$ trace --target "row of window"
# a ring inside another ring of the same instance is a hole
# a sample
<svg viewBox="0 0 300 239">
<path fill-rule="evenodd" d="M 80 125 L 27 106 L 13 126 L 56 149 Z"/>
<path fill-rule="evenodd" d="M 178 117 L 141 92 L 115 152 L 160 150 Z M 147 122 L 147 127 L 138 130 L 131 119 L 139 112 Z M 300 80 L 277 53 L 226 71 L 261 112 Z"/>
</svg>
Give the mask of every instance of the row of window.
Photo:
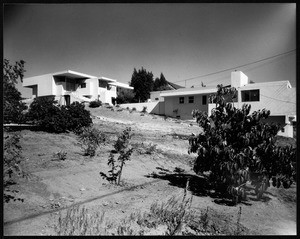
<svg viewBox="0 0 300 239">
<path fill-rule="evenodd" d="M 242 102 L 259 101 L 260 99 L 260 94 L 259 90 L 249 90 L 245 91 L 241 91 L 242 101 Z M 207 97 L 208 96 L 204 95 L 202 97 L 202 105 L 206 105 L 207 103 Z M 185 102 L 185 97 L 179 97 L 179 104 L 184 104 Z M 188 99 L 188 103 L 194 103 L 194 96 L 189 96 Z M 237 96 L 234 101 L 235 102 L 237 102 Z"/>
<path fill-rule="evenodd" d="M 206 105 L 207 103 L 207 97 L 208 96 L 204 95 L 202 97 L 202 105 Z M 188 103 L 194 103 L 194 96 L 189 96 L 188 99 Z M 179 104 L 184 104 L 185 97 L 179 97 Z"/>
</svg>

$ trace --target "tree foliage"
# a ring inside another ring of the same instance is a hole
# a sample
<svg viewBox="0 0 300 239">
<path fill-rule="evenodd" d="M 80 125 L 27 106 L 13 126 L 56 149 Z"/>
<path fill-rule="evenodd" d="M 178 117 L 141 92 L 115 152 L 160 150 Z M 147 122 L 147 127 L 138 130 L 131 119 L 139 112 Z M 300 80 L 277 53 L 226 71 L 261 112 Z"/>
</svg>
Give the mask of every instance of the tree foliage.
<svg viewBox="0 0 300 239">
<path fill-rule="evenodd" d="M 154 91 L 158 91 L 171 90 L 171 89 L 168 84 L 168 83 L 163 74 L 162 72 L 160 75 L 160 78 L 157 77 L 154 82 L 153 92 Z"/>
<path fill-rule="evenodd" d="M 135 94 L 134 101 L 137 102 L 143 102 L 150 98 L 150 93 L 153 89 L 154 84 L 152 72 L 147 72 L 143 67 L 137 71 L 134 67 L 134 72 L 133 72 L 130 84 L 130 86 L 134 87 L 134 90 L 133 90 Z"/>
<path fill-rule="evenodd" d="M 134 102 L 135 95 L 133 91 L 134 90 L 129 89 L 125 89 L 121 88 L 119 89 L 118 89 L 116 101 L 117 101 L 117 104 L 121 104 L 130 103 Z"/>
<path fill-rule="evenodd" d="M 227 188 L 230 194 L 245 197 L 245 190 L 242 188 L 249 179 L 255 187 L 255 191 L 259 199 L 265 190 L 270 186 L 269 181 L 272 177 L 273 185 L 278 187 L 282 184 L 286 188 L 290 186 L 295 178 L 296 149 L 290 146 L 282 147 L 275 146 L 275 137 L 281 126 L 274 124 L 267 124 L 262 121 L 270 116 L 270 111 L 264 109 L 256 111 L 250 114 L 251 105 L 244 104 L 241 109 L 235 108 L 232 103 L 226 101 L 228 97 L 236 94 L 235 88 L 226 88 L 219 84 L 217 94 L 212 97 L 216 103 L 216 108 L 213 109 L 210 116 L 205 112 L 195 110 L 191 112 L 204 132 L 189 139 L 189 153 L 197 153 L 198 155 L 194 164 L 195 173 L 210 172 L 209 178 L 219 191 Z"/>
<path fill-rule="evenodd" d="M 3 64 L 3 109 L 4 123 L 24 123 L 25 119 L 23 111 L 27 109 L 26 104 L 22 103 L 21 93 L 17 89 L 15 85 L 18 83 L 18 79 L 23 80 L 25 70 L 24 67 L 25 62 L 23 60 L 16 62 L 14 66 L 10 64 L 9 60 L 4 59 Z"/>
</svg>

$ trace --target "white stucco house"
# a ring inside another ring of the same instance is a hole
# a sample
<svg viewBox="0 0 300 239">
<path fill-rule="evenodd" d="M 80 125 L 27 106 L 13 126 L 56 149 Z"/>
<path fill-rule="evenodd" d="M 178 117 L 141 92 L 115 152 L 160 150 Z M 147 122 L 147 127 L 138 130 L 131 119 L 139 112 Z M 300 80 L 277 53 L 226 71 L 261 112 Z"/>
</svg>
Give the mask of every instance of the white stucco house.
<svg viewBox="0 0 300 239">
<path fill-rule="evenodd" d="M 234 107 L 241 108 L 244 103 L 252 105 L 250 113 L 257 110 L 265 108 L 271 112 L 271 113 L 267 121 L 272 122 L 277 122 L 284 126 L 284 129 L 279 134 L 284 136 L 293 137 L 293 125 L 296 121 L 296 89 L 291 87 L 290 81 L 280 81 L 256 83 L 249 83 L 248 77 L 242 71 L 236 71 L 231 73 L 231 87 L 236 87 L 238 94 Z M 167 116 L 175 117 L 183 119 L 192 119 L 191 113 L 193 109 L 198 109 L 202 111 L 206 111 L 210 114 L 215 105 L 208 102 L 208 95 L 218 92 L 216 87 L 202 87 L 200 88 L 185 88 L 160 92 L 159 96 L 155 94 L 155 97 L 159 99 L 163 98 L 164 106 L 164 114 Z"/>
<path fill-rule="evenodd" d="M 23 80 L 23 87 L 27 87 L 32 89 L 32 98 L 50 96 L 54 96 L 60 105 L 66 105 L 70 104 L 75 101 L 83 102 L 87 102 L 95 100 L 99 100 L 103 103 L 107 103 L 112 104 L 113 98 L 117 98 L 117 88 L 121 87 L 119 88 L 134 89 L 128 85 L 123 83 L 117 82 L 117 80 L 111 79 L 104 77 L 99 77 L 77 72 L 70 70 L 25 78 Z"/>
</svg>

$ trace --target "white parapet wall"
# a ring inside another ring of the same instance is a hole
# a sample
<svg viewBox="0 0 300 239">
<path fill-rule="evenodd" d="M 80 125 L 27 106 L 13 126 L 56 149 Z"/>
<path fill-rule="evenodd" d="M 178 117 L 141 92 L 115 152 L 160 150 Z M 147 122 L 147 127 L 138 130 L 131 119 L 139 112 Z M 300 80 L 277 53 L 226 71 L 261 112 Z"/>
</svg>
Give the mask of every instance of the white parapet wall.
<svg viewBox="0 0 300 239">
<path fill-rule="evenodd" d="M 162 114 L 161 110 L 160 109 L 160 103 L 164 103 L 162 102 L 158 102 L 159 101 L 155 102 L 150 102 L 138 103 L 134 103 L 120 104 L 120 107 L 127 109 L 125 108 L 129 107 L 127 108 L 131 109 L 135 108 L 137 111 L 141 111 L 145 108 L 143 107 L 147 107 L 147 110 L 145 110 L 149 113 L 158 114 Z"/>
</svg>

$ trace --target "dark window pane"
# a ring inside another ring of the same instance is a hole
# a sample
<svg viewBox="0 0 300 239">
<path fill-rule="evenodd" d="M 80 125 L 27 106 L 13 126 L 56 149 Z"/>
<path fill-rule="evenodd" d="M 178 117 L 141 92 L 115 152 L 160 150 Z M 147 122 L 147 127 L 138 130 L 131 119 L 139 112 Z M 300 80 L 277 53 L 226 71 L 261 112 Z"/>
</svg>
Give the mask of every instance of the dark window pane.
<svg viewBox="0 0 300 239">
<path fill-rule="evenodd" d="M 194 96 L 190 96 L 189 99 L 189 103 L 194 103 Z"/>
<path fill-rule="evenodd" d="M 202 97 L 202 105 L 206 105 L 207 103 L 207 97 L 208 96 L 204 95 Z"/>
<path fill-rule="evenodd" d="M 242 93 L 242 102 L 253 101 L 259 101 L 259 90 L 251 90 L 247 91 L 244 91 L 240 92 Z"/>
</svg>

